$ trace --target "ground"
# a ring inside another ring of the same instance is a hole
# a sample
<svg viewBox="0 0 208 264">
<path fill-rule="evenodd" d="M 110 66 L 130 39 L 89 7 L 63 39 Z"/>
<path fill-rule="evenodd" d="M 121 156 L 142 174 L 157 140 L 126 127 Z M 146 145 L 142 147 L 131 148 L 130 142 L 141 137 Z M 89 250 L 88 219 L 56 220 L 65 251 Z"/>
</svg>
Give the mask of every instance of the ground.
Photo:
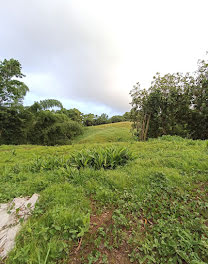
<svg viewBox="0 0 208 264">
<path fill-rule="evenodd" d="M 76 264 L 105 263 L 186 263 L 197 264 L 208 263 L 208 145 L 208 141 L 192 140 L 167 136 L 145 142 L 137 142 L 132 139 L 129 131 L 130 123 L 118 123 L 120 124 L 92 127 L 87 129 L 84 135 L 74 141 L 72 145 L 51 147 L 26 145 L 22 146 L 0 146 L 0 203 L 11 201 L 15 197 L 30 196 L 34 193 L 40 194 L 40 199 L 32 215 L 22 229 L 17 238 L 15 247 L 8 257 L 3 263 L 72 263 Z M 70 165 L 70 156 L 84 150 L 89 151 L 109 148 L 126 149 L 131 152 L 134 158 L 127 160 L 126 164 L 112 169 L 97 169 L 86 167 L 78 169 Z"/>
</svg>

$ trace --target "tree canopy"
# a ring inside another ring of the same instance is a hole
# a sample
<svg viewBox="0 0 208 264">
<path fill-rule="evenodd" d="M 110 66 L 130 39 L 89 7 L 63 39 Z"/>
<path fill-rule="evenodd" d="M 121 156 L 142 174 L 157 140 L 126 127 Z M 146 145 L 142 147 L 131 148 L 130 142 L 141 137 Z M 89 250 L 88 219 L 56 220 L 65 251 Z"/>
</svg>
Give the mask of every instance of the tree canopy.
<svg viewBox="0 0 208 264">
<path fill-rule="evenodd" d="M 25 83 L 21 81 L 19 79 L 23 78 L 25 75 L 21 72 L 22 68 L 18 60 L 13 59 L 7 60 L 5 59 L 4 61 L 0 61 L 0 106 L 9 106 L 21 104 L 24 97 L 29 89 Z"/>
<path fill-rule="evenodd" d="M 139 83 L 136 84 L 130 92 L 132 99 L 131 119 L 133 122 L 133 130 L 135 135 L 141 140 L 146 140 L 147 137 L 157 137 L 163 135 L 177 135 L 197 139 L 208 139 L 208 63 L 204 61 L 199 61 L 198 70 L 192 75 L 188 73 L 184 74 L 180 73 L 171 74 L 169 73 L 163 76 L 158 73 L 153 78 L 153 80 L 149 89 L 141 89 Z"/>
</svg>

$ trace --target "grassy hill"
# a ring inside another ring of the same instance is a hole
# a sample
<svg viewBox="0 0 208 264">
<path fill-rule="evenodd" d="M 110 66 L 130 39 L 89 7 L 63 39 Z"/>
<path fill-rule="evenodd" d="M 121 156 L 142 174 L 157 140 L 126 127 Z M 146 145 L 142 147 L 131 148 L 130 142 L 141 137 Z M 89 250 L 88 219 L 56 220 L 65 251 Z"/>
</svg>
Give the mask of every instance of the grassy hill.
<svg viewBox="0 0 208 264">
<path fill-rule="evenodd" d="M 30 196 L 34 193 L 40 193 L 40 199 L 33 214 L 24 226 L 17 238 L 16 246 L 5 262 L 10 263 L 63 263 L 78 264 L 85 263 L 89 264 L 96 263 L 122 264 L 135 263 L 188 263 L 197 264 L 208 263 L 208 158 L 208 141 L 197 141 L 167 136 L 146 142 L 133 142 L 129 133 L 130 123 L 120 123 L 111 125 L 104 125 L 88 128 L 85 134 L 69 146 L 50 147 L 26 145 L 22 146 L 0 146 L 0 203 L 11 201 L 14 197 L 25 196 Z M 97 170 L 94 165 L 104 167 Z"/>
<path fill-rule="evenodd" d="M 131 127 L 131 123 L 129 122 L 118 122 L 120 123 L 107 124 L 96 126 L 92 126 L 85 128 L 84 134 L 78 137 L 74 140 L 74 143 L 80 143 L 78 144 L 89 143 L 96 143 L 117 142 L 126 142 L 131 140 L 132 139 L 132 135 L 130 131 Z"/>
</svg>

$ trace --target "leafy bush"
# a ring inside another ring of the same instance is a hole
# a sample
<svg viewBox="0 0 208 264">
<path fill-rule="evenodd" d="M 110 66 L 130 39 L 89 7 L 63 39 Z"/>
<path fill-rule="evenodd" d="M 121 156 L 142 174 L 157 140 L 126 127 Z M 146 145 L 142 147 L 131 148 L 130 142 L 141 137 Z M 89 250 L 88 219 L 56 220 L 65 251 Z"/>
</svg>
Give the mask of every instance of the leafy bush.
<svg viewBox="0 0 208 264">
<path fill-rule="evenodd" d="M 28 164 L 26 166 L 26 170 L 32 172 L 48 171 L 57 169 L 62 168 L 69 170 L 76 168 L 78 169 L 87 167 L 90 168 L 97 169 L 97 170 L 102 168 L 107 169 L 115 169 L 116 167 L 125 165 L 129 160 L 133 160 L 134 156 L 131 151 L 124 147 L 118 147 L 112 146 L 111 147 L 88 149 L 84 149 L 78 152 L 74 152 L 74 153 L 67 157 L 66 156 L 48 155 L 44 157 L 37 157 Z M 12 168 L 13 173 L 16 169 L 18 174 L 16 166 Z"/>
<path fill-rule="evenodd" d="M 67 116 L 63 114 L 58 114 L 48 111 L 41 111 L 37 116 L 36 121 L 31 129 L 29 134 L 28 137 L 29 141 L 33 144 L 46 145 L 63 145 L 70 144 L 72 139 L 76 136 L 82 134 L 83 130 L 81 125 L 77 122 L 70 120 L 69 120 Z"/>
<path fill-rule="evenodd" d="M 22 106 L 14 108 L 0 107 L 0 144 L 12 144 L 16 145 L 21 144 L 26 144 L 27 142 L 27 135 L 29 128 L 31 125 L 33 121 L 33 115 L 27 109 L 26 111 Z"/>
<path fill-rule="evenodd" d="M 126 164 L 128 160 L 132 160 L 134 157 L 132 153 L 126 148 L 119 147 L 115 147 L 111 146 L 113 147 L 102 148 L 87 150 L 83 150 L 79 152 L 72 154 L 68 162 L 71 166 L 78 168 L 78 169 L 86 167 L 90 167 L 96 169 L 102 169 L 100 168 L 109 169 L 114 169 L 118 166 L 121 166 Z"/>
</svg>

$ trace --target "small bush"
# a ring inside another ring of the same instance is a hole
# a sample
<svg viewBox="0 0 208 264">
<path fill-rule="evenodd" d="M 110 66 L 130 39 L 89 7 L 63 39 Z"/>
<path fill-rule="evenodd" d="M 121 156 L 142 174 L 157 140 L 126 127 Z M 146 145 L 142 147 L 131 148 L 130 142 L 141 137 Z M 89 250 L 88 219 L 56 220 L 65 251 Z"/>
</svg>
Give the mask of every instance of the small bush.
<svg viewBox="0 0 208 264">
<path fill-rule="evenodd" d="M 72 154 L 69 160 L 68 161 L 69 165 L 70 165 L 79 169 L 82 168 L 86 167 L 90 167 L 96 169 L 102 169 L 100 168 L 109 169 L 114 169 L 119 166 L 122 166 L 126 164 L 128 160 L 130 160 L 134 159 L 133 155 L 127 148 L 115 147 L 111 146 L 113 147 L 102 148 L 87 150 L 83 150 L 79 152 Z"/>
</svg>

